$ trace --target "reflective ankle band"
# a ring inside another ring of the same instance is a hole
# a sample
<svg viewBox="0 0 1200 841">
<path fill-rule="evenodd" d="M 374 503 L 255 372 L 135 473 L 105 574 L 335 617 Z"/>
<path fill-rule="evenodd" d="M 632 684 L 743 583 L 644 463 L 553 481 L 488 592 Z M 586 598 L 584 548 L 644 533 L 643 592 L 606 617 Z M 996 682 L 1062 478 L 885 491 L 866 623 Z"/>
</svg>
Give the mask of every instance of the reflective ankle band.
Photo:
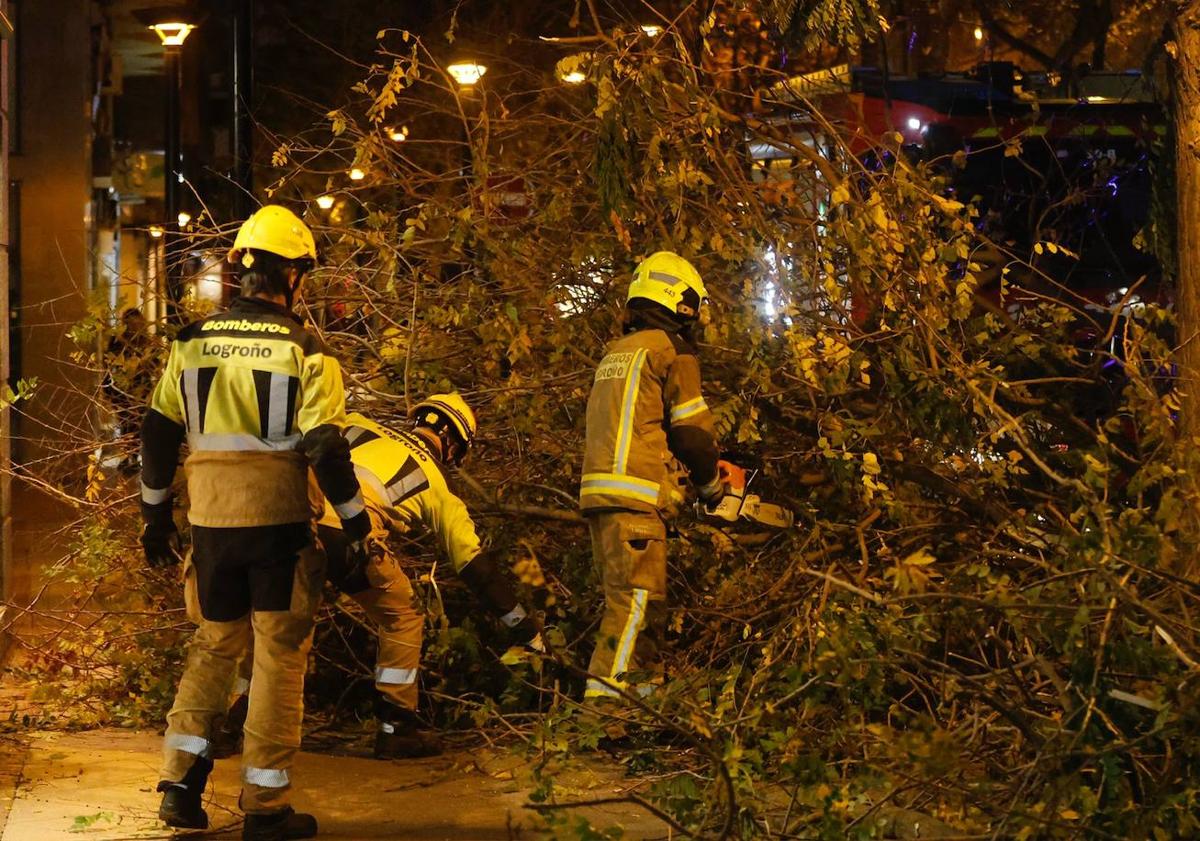
<svg viewBox="0 0 1200 841">
<path fill-rule="evenodd" d="M 203 757 L 209 757 L 211 753 L 210 741 L 198 736 L 183 734 L 168 734 L 165 739 L 165 747 L 170 750 L 176 750 Z"/>
<path fill-rule="evenodd" d="M 290 782 L 287 770 L 268 769 L 245 767 L 243 774 L 243 782 L 265 788 L 282 788 L 288 786 Z"/>
</svg>

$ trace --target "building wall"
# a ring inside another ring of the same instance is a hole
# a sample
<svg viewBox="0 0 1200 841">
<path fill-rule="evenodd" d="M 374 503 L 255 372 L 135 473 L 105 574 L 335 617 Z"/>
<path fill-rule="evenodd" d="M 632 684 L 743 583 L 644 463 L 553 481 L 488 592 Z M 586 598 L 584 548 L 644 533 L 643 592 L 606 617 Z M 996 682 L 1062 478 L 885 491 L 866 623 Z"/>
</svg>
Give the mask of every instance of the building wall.
<svg viewBox="0 0 1200 841">
<path fill-rule="evenodd" d="M 20 205 L 19 267 L 12 280 L 18 286 L 19 370 L 10 373 L 25 379 L 36 377 L 39 384 L 32 401 L 19 404 L 13 418 L 15 459 L 34 470 L 47 467 L 46 458 L 64 449 L 63 426 L 88 427 L 86 396 L 94 392 L 96 379 L 69 359 L 74 348 L 66 331 L 85 314 L 92 272 L 91 214 L 92 210 L 91 98 L 94 88 L 92 5 L 88 0 L 16 0 L 20 43 L 18 63 L 18 125 L 10 158 L 11 176 Z"/>
<path fill-rule="evenodd" d="M 10 321 L 8 304 L 9 298 L 9 276 L 8 271 L 10 218 L 7 187 L 9 178 L 8 151 L 9 120 L 6 115 L 10 114 L 10 84 L 9 63 L 13 53 L 12 40 L 7 38 L 0 42 L 0 116 L 0 144 L 0 383 L 7 383 L 9 376 Z M 11 453 L 10 428 L 10 415 L 5 401 L 0 400 L 0 629 L 6 625 L 3 604 L 9 596 L 12 558 L 12 506 L 11 481 L 8 471 Z M 7 0 L 0 0 L 0 13 L 8 17 L 10 10 Z M 0 658 L 4 651 L 4 638 L 0 633 Z"/>
</svg>

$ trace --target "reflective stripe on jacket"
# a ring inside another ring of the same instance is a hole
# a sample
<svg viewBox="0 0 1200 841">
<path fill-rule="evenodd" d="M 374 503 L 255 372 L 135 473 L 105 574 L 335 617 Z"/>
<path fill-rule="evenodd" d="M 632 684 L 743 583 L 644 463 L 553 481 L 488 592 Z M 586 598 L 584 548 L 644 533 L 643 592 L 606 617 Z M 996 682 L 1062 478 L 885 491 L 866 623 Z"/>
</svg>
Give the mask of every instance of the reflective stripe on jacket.
<svg viewBox="0 0 1200 841">
<path fill-rule="evenodd" d="M 626 334 L 610 344 L 596 372 L 587 405 L 586 440 L 580 499 L 582 511 L 613 509 L 673 513 L 682 500 L 683 471 L 667 440 L 671 431 L 687 425 L 696 429 L 708 440 L 713 439 L 713 419 L 701 393 L 699 363 L 693 349 L 683 338 L 660 329 L 644 329 Z"/>
</svg>

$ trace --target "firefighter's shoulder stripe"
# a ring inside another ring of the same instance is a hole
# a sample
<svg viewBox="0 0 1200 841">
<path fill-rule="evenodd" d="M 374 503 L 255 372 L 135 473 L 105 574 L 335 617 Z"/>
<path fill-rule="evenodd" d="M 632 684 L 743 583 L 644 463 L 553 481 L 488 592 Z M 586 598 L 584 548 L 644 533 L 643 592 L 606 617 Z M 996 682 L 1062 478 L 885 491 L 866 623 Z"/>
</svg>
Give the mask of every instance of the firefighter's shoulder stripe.
<svg viewBox="0 0 1200 841">
<path fill-rule="evenodd" d="M 430 483 L 428 478 L 415 458 L 409 456 L 400 467 L 384 483 L 388 500 L 394 505 L 398 505 L 408 498 L 429 488 Z"/>
<path fill-rule="evenodd" d="M 420 440 L 403 432 L 398 432 L 370 421 L 360 415 L 353 415 L 344 434 L 350 444 L 351 458 L 357 468 L 368 471 L 376 477 L 385 500 L 394 506 L 430 488 L 432 483 L 431 475 L 439 475 Z"/>
<path fill-rule="evenodd" d="M 344 436 L 352 450 L 363 445 L 380 438 L 379 433 L 361 426 L 353 425 L 345 429 Z"/>
</svg>

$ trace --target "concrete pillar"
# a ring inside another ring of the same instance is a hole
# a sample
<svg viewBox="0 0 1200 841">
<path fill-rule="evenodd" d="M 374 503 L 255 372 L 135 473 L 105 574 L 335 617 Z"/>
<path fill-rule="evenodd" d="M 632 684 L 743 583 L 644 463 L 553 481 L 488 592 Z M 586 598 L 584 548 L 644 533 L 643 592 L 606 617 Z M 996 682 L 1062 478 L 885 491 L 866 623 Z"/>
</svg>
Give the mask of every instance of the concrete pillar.
<svg viewBox="0 0 1200 841">
<path fill-rule="evenodd" d="M 25 379 L 36 377 L 39 385 L 32 400 L 19 404 L 14 414 L 14 459 L 34 468 L 69 445 L 61 431 L 65 423 L 88 430 L 87 395 L 94 393 L 96 380 L 69 359 L 74 347 L 66 331 L 84 316 L 93 275 L 89 247 L 92 221 L 91 124 L 92 98 L 96 88 L 91 42 L 91 4 L 86 0 L 57 0 L 53 3 L 19 0 L 20 47 L 17 74 L 19 123 L 9 166 L 20 198 L 19 269 L 13 281 L 19 285 L 20 370 L 14 373 Z"/>
</svg>

